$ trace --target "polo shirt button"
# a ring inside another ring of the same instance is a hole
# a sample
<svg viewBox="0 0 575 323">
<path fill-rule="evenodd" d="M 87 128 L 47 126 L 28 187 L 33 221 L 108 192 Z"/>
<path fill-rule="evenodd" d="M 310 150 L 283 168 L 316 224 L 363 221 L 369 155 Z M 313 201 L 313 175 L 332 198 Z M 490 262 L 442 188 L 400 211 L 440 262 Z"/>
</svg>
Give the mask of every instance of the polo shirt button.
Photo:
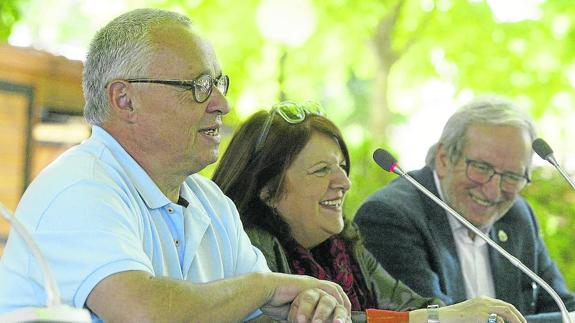
<svg viewBox="0 0 575 323">
<path fill-rule="evenodd" d="M 175 246 L 178 247 L 180 242 L 178 241 L 180 240 L 175 240 Z"/>
<path fill-rule="evenodd" d="M 172 207 L 168 207 L 167 210 L 169 214 L 170 212 L 170 214 L 174 212 L 174 209 Z"/>
</svg>

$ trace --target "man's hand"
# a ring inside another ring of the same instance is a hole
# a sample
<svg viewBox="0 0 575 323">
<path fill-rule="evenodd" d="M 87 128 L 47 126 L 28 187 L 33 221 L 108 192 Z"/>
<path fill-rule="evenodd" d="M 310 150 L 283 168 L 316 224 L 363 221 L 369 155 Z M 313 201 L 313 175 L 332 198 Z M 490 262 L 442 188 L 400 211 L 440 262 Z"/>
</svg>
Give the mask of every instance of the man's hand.
<svg viewBox="0 0 575 323">
<path fill-rule="evenodd" d="M 349 300 L 341 287 L 334 283 L 320 280 L 307 276 L 300 276 L 275 273 L 267 273 L 265 277 L 264 286 L 272 286 L 271 295 L 268 301 L 261 309 L 265 314 L 280 320 L 288 320 L 292 322 L 350 322 L 351 305 Z"/>
<path fill-rule="evenodd" d="M 519 311 L 511 304 L 497 299 L 482 296 L 473 299 L 439 309 L 439 317 L 441 322 L 467 322 L 476 321 L 487 322 L 489 315 L 493 313 L 498 315 L 497 322 L 500 323 L 504 322 L 513 323 L 525 323 L 526 321 Z"/>
</svg>

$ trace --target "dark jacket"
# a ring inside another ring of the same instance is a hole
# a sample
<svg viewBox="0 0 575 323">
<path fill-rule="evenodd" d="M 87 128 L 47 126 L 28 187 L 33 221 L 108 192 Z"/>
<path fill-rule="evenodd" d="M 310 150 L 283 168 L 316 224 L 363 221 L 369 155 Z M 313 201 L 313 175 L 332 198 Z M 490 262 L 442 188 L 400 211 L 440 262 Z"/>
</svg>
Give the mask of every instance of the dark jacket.
<svg viewBox="0 0 575 323">
<path fill-rule="evenodd" d="M 371 253 L 358 243 L 353 250 L 353 255 L 358 263 L 367 285 L 368 290 L 375 298 L 378 304 L 378 308 L 397 311 L 407 311 L 425 307 L 430 304 L 438 304 L 443 305 L 438 299 L 424 298 L 418 295 L 402 283 L 391 276 L 379 265 Z M 272 236 L 269 232 L 259 229 L 245 229 L 253 245 L 259 248 L 265 257 L 271 271 L 285 273 L 291 273 L 288 260 L 282 246 L 276 237 Z"/>
<path fill-rule="evenodd" d="M 398 178 L 391 183 L 368 198 L 357 212 L 354 221 L 358 225 L 366 246 L 386 270 L 425 297 L 438 297 L 448 304 L 458 303 L 466 299 L 464 282 L 453 236 L 446 212 L 403 178 Z M 575 296 L 567 289 L 562 276 L 550 258 L 540 235 L 538 226 L 532 210 L 522 198 L 518 198 L 511 209 L 499 220 L 495 222 L 489 234 L 492 239 L 550 284 L 559 294 L 570 311 L 575 310 Z M 489 255 L 494 283 L 496 297 L 512 304 L 524 315 L 546 312 L 558 311 L 558 307 L 547 292 L 532 284 L 532 280 L 495 251 L 489 247 Z M 409 174 L 437 196 L 432 170 L 427 167 Z"/>
</svg>

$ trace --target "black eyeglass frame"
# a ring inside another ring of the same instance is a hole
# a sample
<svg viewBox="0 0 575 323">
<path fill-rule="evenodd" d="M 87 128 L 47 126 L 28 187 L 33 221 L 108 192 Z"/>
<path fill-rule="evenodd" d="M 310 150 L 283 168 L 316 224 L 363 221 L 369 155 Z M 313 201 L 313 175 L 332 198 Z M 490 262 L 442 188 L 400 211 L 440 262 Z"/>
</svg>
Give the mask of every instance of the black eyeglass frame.
<svg viewBox="0 0 575 323">
<path fill-rule="evenodd" d="M 268 136 L 275 114 L 279 114 L 283 120 L 291 124 L 297 124 L 303 122 L 308 114 L 324 115 L 320 103 L 312 101 L 308 101 L 301 103 L 297 103 L 289 101 L 283 101 L 272 106 L 270 113 L 264 124 L 260 135 L 256 143 L 254 151 L 254 156 L 257 155 L 262 148 Z M 296 118 L 290 117 L 286 109 L 294 108 L 297 113 Z"/>
<path fill-rule="evenodd" d="M 225 96 L 229 88 L 229 76 L 223 74 L 220 76 L 215 78 L 208 74 L 203 74 L 192 80 L 182 80 L 170 79 L 166 80 L 158 79 L 125 79 L 124 81 L 131 83 L 147 83 L 160 84 L 181 87 L 192 91 L 193 97 L 196 102 L 200 104 L 206 102 L 209 97 L 211 96 L 213 88 L 215 87 Z M 209 83 L 204 98 L 199 97 L 198 90 L 205 86 L 198 84 L 200 80 L 205 80 L 206 77 Z M 223 84 L 224 87 L 219 87 Z"/>
<path fill-rule="evenodd" d="M 470 159 L 465 158 L 466 168 L 466 177 L 470 180 L 479 184 L 485 184 L 489 182 L 495 175 L 499 175 L 501 178 L 500 184 L 500 188 L 503 192 L 512 193 L 517 193 L 521 191 L 527 184 L 531 182 L 527 172 L 525 174 L 521 175 L 517 173 L 508 171 L 502 172 L 496 171 L 494 167 L 488 163 L 482 161 Z M 490 174 L 484 182 L 472 178 L 469 174 L 470 164 L 471 167 L 480 166 L 475 169 L 481 168 L 486 171 Z M 509 183 L 509 180 L 513 181 L 517 181 L 517 189 L 513 191 L 506 190 L 503 188 L 504 182 Z"/>
</svg>

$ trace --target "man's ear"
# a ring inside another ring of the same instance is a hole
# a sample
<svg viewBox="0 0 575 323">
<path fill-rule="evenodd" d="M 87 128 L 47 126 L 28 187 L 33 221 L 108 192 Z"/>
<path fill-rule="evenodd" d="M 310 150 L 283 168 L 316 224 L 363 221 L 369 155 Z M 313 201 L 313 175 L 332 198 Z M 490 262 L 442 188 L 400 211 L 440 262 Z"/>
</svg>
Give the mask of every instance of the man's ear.
<svg viewBox="0 0 575 323">
<path fill-rule="evenodd" d="M 439 178 L 443 178 L 447 173 L 448 168 L 450 163 L 447 151 L 445 147 L 442 143 L 438 143 L 437 146 L 437 150 L 435 158 L 435 170 Z"/>
<path fill-rule="evenodd" d="M 135 122 L 136 114 L 133 107 L 131 97 L 129 91 L 129 83 L 121 80 L 117 80 L 110 83 L 107 88 L 108 101 L 113 112 L 121 119 L 130 123 Z"/>
</svg>

